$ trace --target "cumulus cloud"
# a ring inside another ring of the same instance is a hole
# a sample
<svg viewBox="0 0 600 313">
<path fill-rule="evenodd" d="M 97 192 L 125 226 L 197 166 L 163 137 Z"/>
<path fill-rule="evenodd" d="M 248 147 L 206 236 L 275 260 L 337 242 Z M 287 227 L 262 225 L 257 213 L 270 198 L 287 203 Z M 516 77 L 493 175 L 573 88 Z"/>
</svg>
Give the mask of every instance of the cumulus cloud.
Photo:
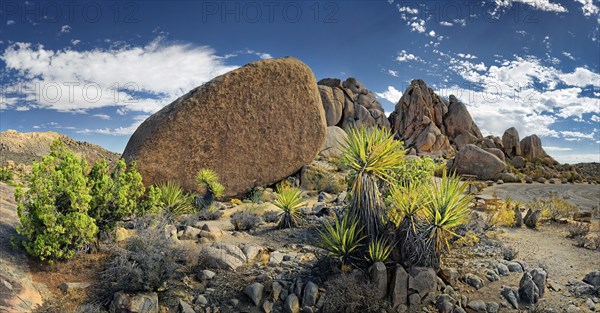
<svg viewBox="0 0 600 313">
<path fill-rule="evenodd" d="M 421 59 L 419 57 L 407 52 L 406 50 L 401 50 L 398 54 L 396 58 L 396 59 L 398 62 L 417 61 L 421 61 Z"/>
<path fill-rule="evenodd" d="M 561 13 L 565 13 L 569 11 L 565 7 L 558 3 L 551 2 L 550 0 L 496 0 L 495 3 L 497 8 L 504 8 L 509 7 L 513 5 L 513 3 L 519 3 L 527 5 L 532 8 L 538 10 L 550 12 Z M 582 0 L 580 1 L 586 1 Z"/>
<path fill-rule="evenodd" d="M 15 21 L 13 20 L 7 20 L 6 25 L 8 26 L 16 24 L 15 23 Z"/>
<path fill-rule="evenodd" d="M 544 150 L 548 152 L 565 151 L 570 151 L 574 149 L 570 148 L 564 147 L 548 146 L 543 146 Z"/>
<path fill-rule="evenodd" d="M 389 75 L 394 77 L 398 77 L 399 75 L 398 71 L 393 70 L 389 69 L 387 71 Z"/>
<path fill-rule="evenodd" d="M 153 113 L 183 94 L 207 81 L 237 67 L 225 64 L 223 58 L 216 55 L 214 50 L 209 47 L 177 43 L 164 43 L 160 37 L 144 46 L 126 46 L 119 48 L 76 51 L 69 48 L 58 50 L 47 49 L 43 46 L 20 42 L 12 44 L 0 55 L 0 59 L 5 62 L 6 68 L 15 75 L 18 82 L 2 86 L 7 95 L 0 105 L 2 109 L 15 108 L 19 105 L 28 107 L 43 108 L 67 112 L 85 112 L 92 109 L 115 106 L 123 113 L 134 111 Z"/>
<path fill-rule="evenodd" d="M 71 26 L 67 25 L 63 25 L 61 28 L 61 31 L 59 32 L 64 33 L 69 33 L 71 29 Z"/>
<path fill-rule="evenodd" d="M 375 93 L 378 97 L 386 100 L 390 102 L 395 104 L 399 101 L 402 96 L 403 93 L 392 86 L 388 86 L 387 90 L 378 93 L 378 92 Z"/>
<path fill-rule="evenodd" d="M 128 136 L 134 133 L 135 131 L 143 121 L 149 117 L 149 115 L 138 115 L 133 118 L 134 122 L 130 125 L 126 127 L 109 128 L 97 129 L 84 129 L 75 131 L 78 133 L 85 134 L 89 134 L 91 133 L 107 135 L 118 136 Z"/>
</svg>

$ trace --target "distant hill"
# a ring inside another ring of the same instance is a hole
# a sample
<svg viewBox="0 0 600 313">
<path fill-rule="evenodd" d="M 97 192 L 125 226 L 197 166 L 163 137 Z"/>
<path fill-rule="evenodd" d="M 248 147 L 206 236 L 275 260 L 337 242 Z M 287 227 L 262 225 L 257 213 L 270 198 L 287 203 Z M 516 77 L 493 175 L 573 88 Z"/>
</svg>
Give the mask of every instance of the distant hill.
<svg viewBox="0 0 600 313">
<path fill-rule="evenodd" d="M 599 183 L 600 183 L 600 163 L 596 162 L 591 162 L 593 163 L 579 163 L 574 165 L 578 173 L 582 175 L 587 181 L 595 181 Z"/>
<path fill-rule="evenodd" d="M 114 162 L 120 158 L 120 154 L 112 152 L 94 144 L 77 141 L 65 135 L 54 132 L 37 132 L 23 133 L 12 130 L 8 130 L 4 132 L 0 132 L 0 165 L 4 165 L 6 161 L 11 160 L 16 164 L 30 164 L 34 161 L 38 161 L 50 153 L 50 145 L 54 140 L 59 139 L 71 150 L 75 152 L 79 157 L 84 157 L 90 164 L 102 158 L 106 159 L 110 162 Z"/>
</svg>

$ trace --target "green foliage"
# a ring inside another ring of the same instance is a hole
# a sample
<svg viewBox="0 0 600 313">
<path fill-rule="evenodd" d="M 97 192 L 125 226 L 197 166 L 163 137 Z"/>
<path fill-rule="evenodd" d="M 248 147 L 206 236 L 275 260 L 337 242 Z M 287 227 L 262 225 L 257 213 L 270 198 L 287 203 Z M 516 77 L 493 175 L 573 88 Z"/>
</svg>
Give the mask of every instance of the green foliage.
<svg viewBox="0 0 600 313">
<path fill-rule="evenodd" d="M 424 183 L 429 183 L 434 175 L 439 166 L 430 158 L 426 157 L 420 158 L 407 158 L 400 164 L 400 168 L 394 171 L 394 178 L 402 184 L 407 185 L 413 184 L 420 185 Z"/>
<path fill-rule="evenodd" d="M 464 195 L 468 184 L 463 184 L 458 176 L 448 176 L 445 172 L 439 184 L 429 190 L 429 201 L 425 208 L 425 217 L 427 225 L 427 232 L 429 234 L 437 255 L 448 250 L 449 246 L 448 240 L 452 237 L 456 235 L 452 230 L 468 221 L 470 212 L 469 205 L 472 200 L 471 196 Z"/>
<path fill-rule="evenodd" d="M 15 196 L 20 223 L 17 227 L 17 232 L 26 238 L 20 242 L 28 253 L 42 260 L 55 260 L 68 259 L 74 256 L 77 251 L 85 249 L 95 241 L 95 237 L 98 230 L 93 218 L 88 215 L 89 205 L 92 199 L 88 185 L 88 180 L 85 174 L 86 162 L 77 158 L 73 152 L 67 150 L 60 140 L 52 142 L 50 154 L 43 158 L 41 162 L 33 163 L 32 172 L 27 179 L 29 188 L 26 192 L 19 188 L 15 191 Z"/>
<path fill-rule="evenodd" d="M 187 214 L 193 213 L 194 209 L 192 205 L 192 198 L 184 192 L 182 188 L 178 184 L 173 181 L 167 181 L 169 182 L 161 183 L 158 187 L 160 190 L 160 200 L 163 205 L 164 209 L 176 215 Z"/>
<path fill-rule="evenodd" d="M 328 222 L 325 223 L 325 231 L 319 231 L 322 247 L 333 255 L 342 265 L 346 263 L 354 252 L 361 246 L 361 241 L 367 237 L 360 235 L 362 228 L 358 228 L 359 221 L 346 215 L 340 220 L 336 220 L 334 225 Z"/>
<path fill-rule="evenodd" d="M 391 253 L 393 249 L 393 246 L 386 237 L 381 237 L 374 240 L 369 243 L 368 248 L 368 260 L 373 263 L 380 262 L 386 262 Z"/>
<path fill-rule="evenodd" d="M 516 222 L 515 208 L 518 207 L 518 202 L 513 201 L 511 197 L 507 197 L 504 201 L 496 201 L 495 209 L 492 213 L 488 222 L 489 225 L 494 226 L 513 227 Z"/>
<path fill-rule="evenodd" d="M 155 186 L 151 186 L 147 189 L 147 193 L 143 200 L 139 203 L 138 208 L 138 214 L 142 215 L 147 214 L 154 214 L 158 213 L 163 210 L 164 205 L 161 199 L 162 197 L 161 189 Z"/>
<path fill-rule="evenodd" d="M 136 169 L 135 162 L 132 162 L 128 167 L 124 160 L 120 159 L 112 173 L 111 174 L 105 159 L 95 163 L 91 170 L 89 183 L 91 191 L 92 199 L 90 209 L 90 214 L 96 221 L 100 229 L 112 229 L 116 222 L 124 218 L 132 216 L 138 212 L 138 204 L 145 192 L 145 188 L 142 182 L 142 178 Z"/>
<path fill-rule="evenodd" d="M 343 157 L 344 161 L 353 172 L 350 204 L 348 210 L 349 214 L 356 218 L 360 225 L 364 225 L 364 233 L 371 239 L 375 239 L 383 230 L 386 219 L 386 209 L 379 188 L 379 182 L 390 183 L 393 179 L 392 172 L 398 169 L 404 158 L 404 152 L 401 141 L 396 141 L 388 130 L 378 128 L 366 129 L 362 127 L 357 129 L 351 129 L 347 136 L 344 144 L 345 150 Z"/>
<path fill-rule="evenodd" d="M 548 219 L 552 221 L 557 221 L 563 218 L 567 219 L 572 218 L 575 213 L 579 212 L 579 208 L 573 205 L 568 202 L 563 198 L 558 196 L 554 191 L 551 195 L 542 199 L 535 199 L 531 201 L 526 204 L 526 208 L 537 209 L 541 209 L 542 211 L 541 215 L 543 219 Z"/>
<path fill-rule="evenodd" d="M 398 228 L 401 222 L 406 219 L 410 220 L 410 224 L 413 225 L 416 223 L 415 219 L 419 213 L 423 211 L 424 207 L 430 202 L 427 190 L 431 188 L 431 183 L 419 185 L 414 183 L 410 184 L 402 183 L 403 182 L 390 186 L 390 192 L 388 198 L 389 207 L 388 212 L 388 219 Z"/>
<path fill-rule="evenodd" d="M 196 182 L 199 188 L 204 190 L 204 194 L 202 198 L 197 198 L 196 205 L 199 209 L 203 209 L 207 208 L 214 202 L 215 198 L 219 198 L 223 196 L 225 192 L 225 188 L 219 181 L 219 177 L 217 173 L 210 169 L 204 168 L 199 170 L 196 176 Z"/>
<path fill-rule="evenodd" d="M 0 181 L 9 183 L 13 181 L 14 175 L 14 171 L 8 167 L 5 166 L 1 166 L 0 169 Z"/>
<path fill-rule="evenodd" d="M 302 199 L 302 191 L 299 189 L 294 187 L 278 186 L 277 189 L 276 198 L 273 204 L 282 210 L 280 220 L 278 226 L 280 229 L 287 228 L 293 228 L 298 226 L 300 222 L 300 209 L 304 202 Z"/>
</svg>

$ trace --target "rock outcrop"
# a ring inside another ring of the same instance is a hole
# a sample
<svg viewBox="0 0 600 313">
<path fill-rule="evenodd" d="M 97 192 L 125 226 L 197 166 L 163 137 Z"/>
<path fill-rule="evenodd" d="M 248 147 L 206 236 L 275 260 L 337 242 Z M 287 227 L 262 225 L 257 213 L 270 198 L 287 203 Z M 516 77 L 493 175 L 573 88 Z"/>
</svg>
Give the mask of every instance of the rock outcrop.
<svg viewBox="0 0 600 313">
<path fill-rule="evenodd" d="M 504 149 L 504 153 L 510 158 L 516 157 L 521 155 L 521 148 L 518 131 L 513 126 L 505 131 L 502 137 L 502 141 Z"/>
<path fill-rule="evenodd" d="M 318 82 L 320 95 L 322 100 L 327 122 L 327 126 L 337 126 L 342 128 L 347 131 L 351 127 L 358 127 L 363 126 L 368 127 L 377 126 L 387 128 L 391 127 L 382 106 L 377 100 L 374 94 L 364 87 L 356 78 L 350 77 L 343 82 L 339 79 L 333 78 L 327 78 L 323 79 Z"/>
<path fill-rule="evenodd" d="M 540 138 L 534 134 L 523 138 L 520 142 L 521 151 L 524 158 L 530 161 L 547 159 L 550 158 L 543 148 L 541 142 Z M 552 163 L 556 163 L 552 158 Z"/>
<path fill-rule="evenodd" d="M 458 151 L 455 159 L 452 165 L 453 170 L 458 174 L 474 175 L 483 180 L 490 180 L 495 178 L 497 174 L 501 173 L 506 171 L 506 164 L 495 155 L 480 148 L 474 145 L 466 145 L 462 150 Z"/>
<path fill-rule="evenodd" d="M 461 135 L 465 136 L 467 135 L 478 140 L 484 139 L 481 132 L 476 124 L 473 120 L 465 104 L 458 100 L 454 95 L 449 95 L 449 102 L 448 111 L 443 120 L 446 130 L 446 134 L 452 142 L 456 138 Z"/>
<path fill-rule="evenodd" d="M 181 97 L 144 121 L 130 138 L 123 155 L 129 161 L 137 160 L 138 168 L 144 179 L 144 184 L 153 184 L 169 180 L 176 180 L 188 191 L 196 190 L 195 175 L 200 168 L 210 168 L 218 173 L 225 188 L 225 196 L 238 196 L 257 186 L 272 184 L 296 172 L 303 166 L 310 163 L 318 153 L 326 135 L 326 120 L 318 87 L 312 71 L 302 62 L 293 58 L 282 58 L 254 62 L 218 77 Z"/>
</svg>

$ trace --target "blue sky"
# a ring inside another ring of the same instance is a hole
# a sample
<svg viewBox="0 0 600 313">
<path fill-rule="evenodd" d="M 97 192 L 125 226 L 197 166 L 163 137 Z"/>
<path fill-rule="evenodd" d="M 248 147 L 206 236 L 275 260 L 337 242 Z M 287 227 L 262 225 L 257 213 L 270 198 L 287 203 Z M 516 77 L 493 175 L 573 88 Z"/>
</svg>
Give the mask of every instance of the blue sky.
<svg viewBox="0 0 600 313">
<path fill-rule="evenodd" d="M 379 97 L 386 111 L 391 112 L 411 79 L 422 78 L 440 95 L 454 94 L 464 101 L 484 134 L 502 135 L 505 129 L 515 125 L 522 137 L 535 133 L 539 135 L 547 151 L 561 162 L 600 161 L 600 2 L 595 0 L 398 1 L 379 0 L 347 1 L 252 1 L 42 2 L 1 1 L 0 6 L 0 130 L 15 129 L 19 131 L 57 131 L 78 139 L 98 144 L 121 153 L 131 134 L 146 117 L 191 89 L 216 76 L 255 60 L 274 57 L 295 56 L 310 66 L 318 79 L 329 77 L 356 77 Z"/>
</svg>

